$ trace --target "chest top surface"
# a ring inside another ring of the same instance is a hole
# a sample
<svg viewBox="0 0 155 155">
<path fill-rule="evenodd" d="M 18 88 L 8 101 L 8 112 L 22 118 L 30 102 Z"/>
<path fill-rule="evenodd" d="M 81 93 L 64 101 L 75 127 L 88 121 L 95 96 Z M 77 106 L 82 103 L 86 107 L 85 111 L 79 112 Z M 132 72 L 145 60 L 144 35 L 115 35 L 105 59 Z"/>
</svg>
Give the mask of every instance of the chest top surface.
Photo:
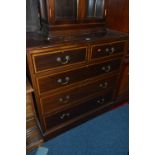
<svg viewBox="0 0 155 155">
<path fill-rule="evenodd" d="M 67 31 L 62 35 L 52 35 L 47 37 L 47 36 L 37 33 L 28 33 L 27 36 L 27 41 L 26 45 L 27 47 L 27 51 L 43 48 L 54 47 L 60 46 L 64 46 L 76 44 L 92 44 L 102 42 L 106 42 L 118 40 L 124 40 L 128 39 L 128 34 L 120 32 L 113 30 L 108 29 L 104 30 L 98 29 L 100 30 L 92 31 L 77 31 L 77 32 L 73 34 L 72 32 Z"/>
</svg>

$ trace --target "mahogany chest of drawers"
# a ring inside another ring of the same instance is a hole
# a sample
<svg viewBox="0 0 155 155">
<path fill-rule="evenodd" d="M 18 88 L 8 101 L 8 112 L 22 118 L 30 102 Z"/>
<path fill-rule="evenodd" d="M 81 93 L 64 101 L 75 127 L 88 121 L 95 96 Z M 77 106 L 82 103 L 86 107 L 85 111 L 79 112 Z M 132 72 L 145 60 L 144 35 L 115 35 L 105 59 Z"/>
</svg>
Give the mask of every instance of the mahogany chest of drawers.
<svg viewBox="0 0 155 155">
<path fill-rule="evenodd" d="M 128 36 L 126 34 L 111 30 L 107 30 L 106 34 L 100 35 L 96 34 L 97 37 L 87 34 L 87 37 L 81 35 L 70 37 L 60 37 L 56 36 L 52 38 L 46 38 L 42 36 L 34 34 L 29 34 L 27 41 L 27 59 L 28 71 L 33 85 L 36 101 L 36 110 L 41 126 L 43 135 L 45 139 L 52 137 L 74 126 L 108 110 L 109 110 L 116 104 L 115 100 L 119 83 L 122 62 L 127 49 Z"/>
</svg>

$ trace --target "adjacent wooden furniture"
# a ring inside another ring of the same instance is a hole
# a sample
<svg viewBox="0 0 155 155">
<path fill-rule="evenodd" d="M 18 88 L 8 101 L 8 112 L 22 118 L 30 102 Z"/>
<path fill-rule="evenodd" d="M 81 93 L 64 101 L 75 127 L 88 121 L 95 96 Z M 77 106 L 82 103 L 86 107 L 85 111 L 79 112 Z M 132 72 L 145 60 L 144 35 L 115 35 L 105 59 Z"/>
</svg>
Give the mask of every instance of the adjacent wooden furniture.
<svg viewBox="0 0 155 155">
<path fill-rule="evenodd" d="M 109 0 L 107 1 L 107 5 L 106 22 L 106 27 L 120 31 L 128 33 L 129 31 L 129 0 Z"/>
<path fill-rule="evenodd" d="M 38 127 L 37 119 L 35 114 L 33 98 L 32 99 L 32 94 L 34 90 L 32 88 L 27 78 L 26 83 L 26 150 L 29 151 L 30 151 L 35 148 L 39 146 L 43 143 L 43 140 L 41 135 L 40 130 Z"/>
<path fill-rule="evenodd" d="M 127 51 L 128 37 L 126 34 L 111 30 L 105 31 L 104 27 L 103 29 L 97 29 L 95 35 L 91 31 L 86 33 L 76 30 L 78 35 L 68 35 L 54 36 L 51 38 L 37 34 L 29 34 L 27 40 L 27 60 L 29 72 L 32 82 L 36 99 L 36 108 L 39 118 L 43 135 L 45 139 L 52 137 L 84 121 L 85 121 L 98 114 L 108 110 L 115 106 L 115 100 L 119 84 L 118 82 L 122 68 L 123 59 Z"/>
<path fill-rule="evenodd" d="M 107 8 L 106 23 L 106 27 L 117 30 L 124 32 L 129 33 L 129 0 L 108 0 L 107 3 Z M 122 71 L 120 79 L 120 85 L 118 90 L 117 101 L 120 102 L 128 101 L 129 99 L 129 53 L 128 51 L 125 57 Z"/>
</svg>

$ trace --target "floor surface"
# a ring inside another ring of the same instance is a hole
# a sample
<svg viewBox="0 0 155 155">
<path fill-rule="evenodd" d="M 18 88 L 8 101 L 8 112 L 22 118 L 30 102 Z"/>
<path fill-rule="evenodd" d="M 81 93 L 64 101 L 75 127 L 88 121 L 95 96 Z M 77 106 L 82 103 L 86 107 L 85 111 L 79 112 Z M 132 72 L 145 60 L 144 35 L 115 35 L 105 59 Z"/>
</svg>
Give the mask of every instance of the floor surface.
<svg viewBox="0 0 155 155">
<path fill-rule="evenodd" d="M 126 104 L 113 110 L 103 114 L 95 118 L 64 133 L 57 137 L 50 140 L 43 144 L 43 148 L 44 147 L 48 148 L 48 152 L 47 155 L 128 155 L 129 147 L 129 106 L 130 105 Z M 31 152 L 26 155 L 35 155 L 37 150 L 35 150 Z"/>
</svg>

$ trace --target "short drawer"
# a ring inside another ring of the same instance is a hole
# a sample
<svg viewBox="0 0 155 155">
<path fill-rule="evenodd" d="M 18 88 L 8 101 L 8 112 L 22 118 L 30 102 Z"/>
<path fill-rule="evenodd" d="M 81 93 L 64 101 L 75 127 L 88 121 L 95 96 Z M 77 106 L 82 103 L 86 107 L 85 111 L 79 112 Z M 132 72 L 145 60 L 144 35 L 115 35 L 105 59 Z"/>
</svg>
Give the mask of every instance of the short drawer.
<svg viewBox="0 0 155 155">
<path fill-rule="evenodd" d="M 114 55 L 118 54 L 123 53 L 125 45 L 125 42 L 117 42 L 115 43 L 105 44 L 93 45 L 91 49 L 92 50 L 91 59 L 100 58 L 112 55 Z"/>
<path fill-rule="evenodd" d="M 73 108 L 71 108 L 67 110 L 65 110 L 54 115 L 48 116 L 44 118 L 46 126 L 46 129 L 49 130 L 51 128 L 66 122 L 90 111 L 103 105 L 104 105 L 112 100 L 112 94 L 114 93 L 110 92 L 108 93 L 103 95 L 95 98 L 87 102 L 77 106 Z"/>
<path fill-rule="evenodd" d="M 41 101 L 43 112 L 45 114 L 47 114 L 51 112 L 55 111 L 59 108 L 60 108 L 70 105 L 68 104 L 73 104 L 78 101 L 96 93 L 97 93 L 109 90 L 109 89 L 113 89 L 115 88 L 116 80 L 118 78 L 114 77 L 110 77 L 112 78 L 99 80 L 98 81 L 91 83 L 87 85 L 86 85 L 66 91 L 64 93 L 60 93 L 60 94 L 47 97 L 42 98 Z"/>
<path fill-rule="evenodd" d="M 39 54 L 33 55 L 33 60 L 35 72 L 38 72 L 48 70 L 59 67 L 63 67 L 67 65 L 69 65 L 86 61 L 87 57 L 87 47 L 83 47 L 79 48 L 75 48 L 66 50 L 56 51 L 51 51 L 43 52 L 43 54 Z"/>
<path fill-rule="evenodd" d="M 116 70 L 119 69 L 121 63 L 121 59 L 115 59 L 117 60 L 113 60 L 98 64 L 92 65 L 91 66 L 78 69 L 71 71 L 70 71 L 64 73 L 53 75 L 42 77 L 40 77 L 37 79 L 38 83 L 38 87 L 40 94 L 45 93 L 52 90 L 61 88 L 65 86 L 68 86 L 77 82 L 88 79 L 89 78 L 97 76 L 106 74 Z"/>
</svg>

